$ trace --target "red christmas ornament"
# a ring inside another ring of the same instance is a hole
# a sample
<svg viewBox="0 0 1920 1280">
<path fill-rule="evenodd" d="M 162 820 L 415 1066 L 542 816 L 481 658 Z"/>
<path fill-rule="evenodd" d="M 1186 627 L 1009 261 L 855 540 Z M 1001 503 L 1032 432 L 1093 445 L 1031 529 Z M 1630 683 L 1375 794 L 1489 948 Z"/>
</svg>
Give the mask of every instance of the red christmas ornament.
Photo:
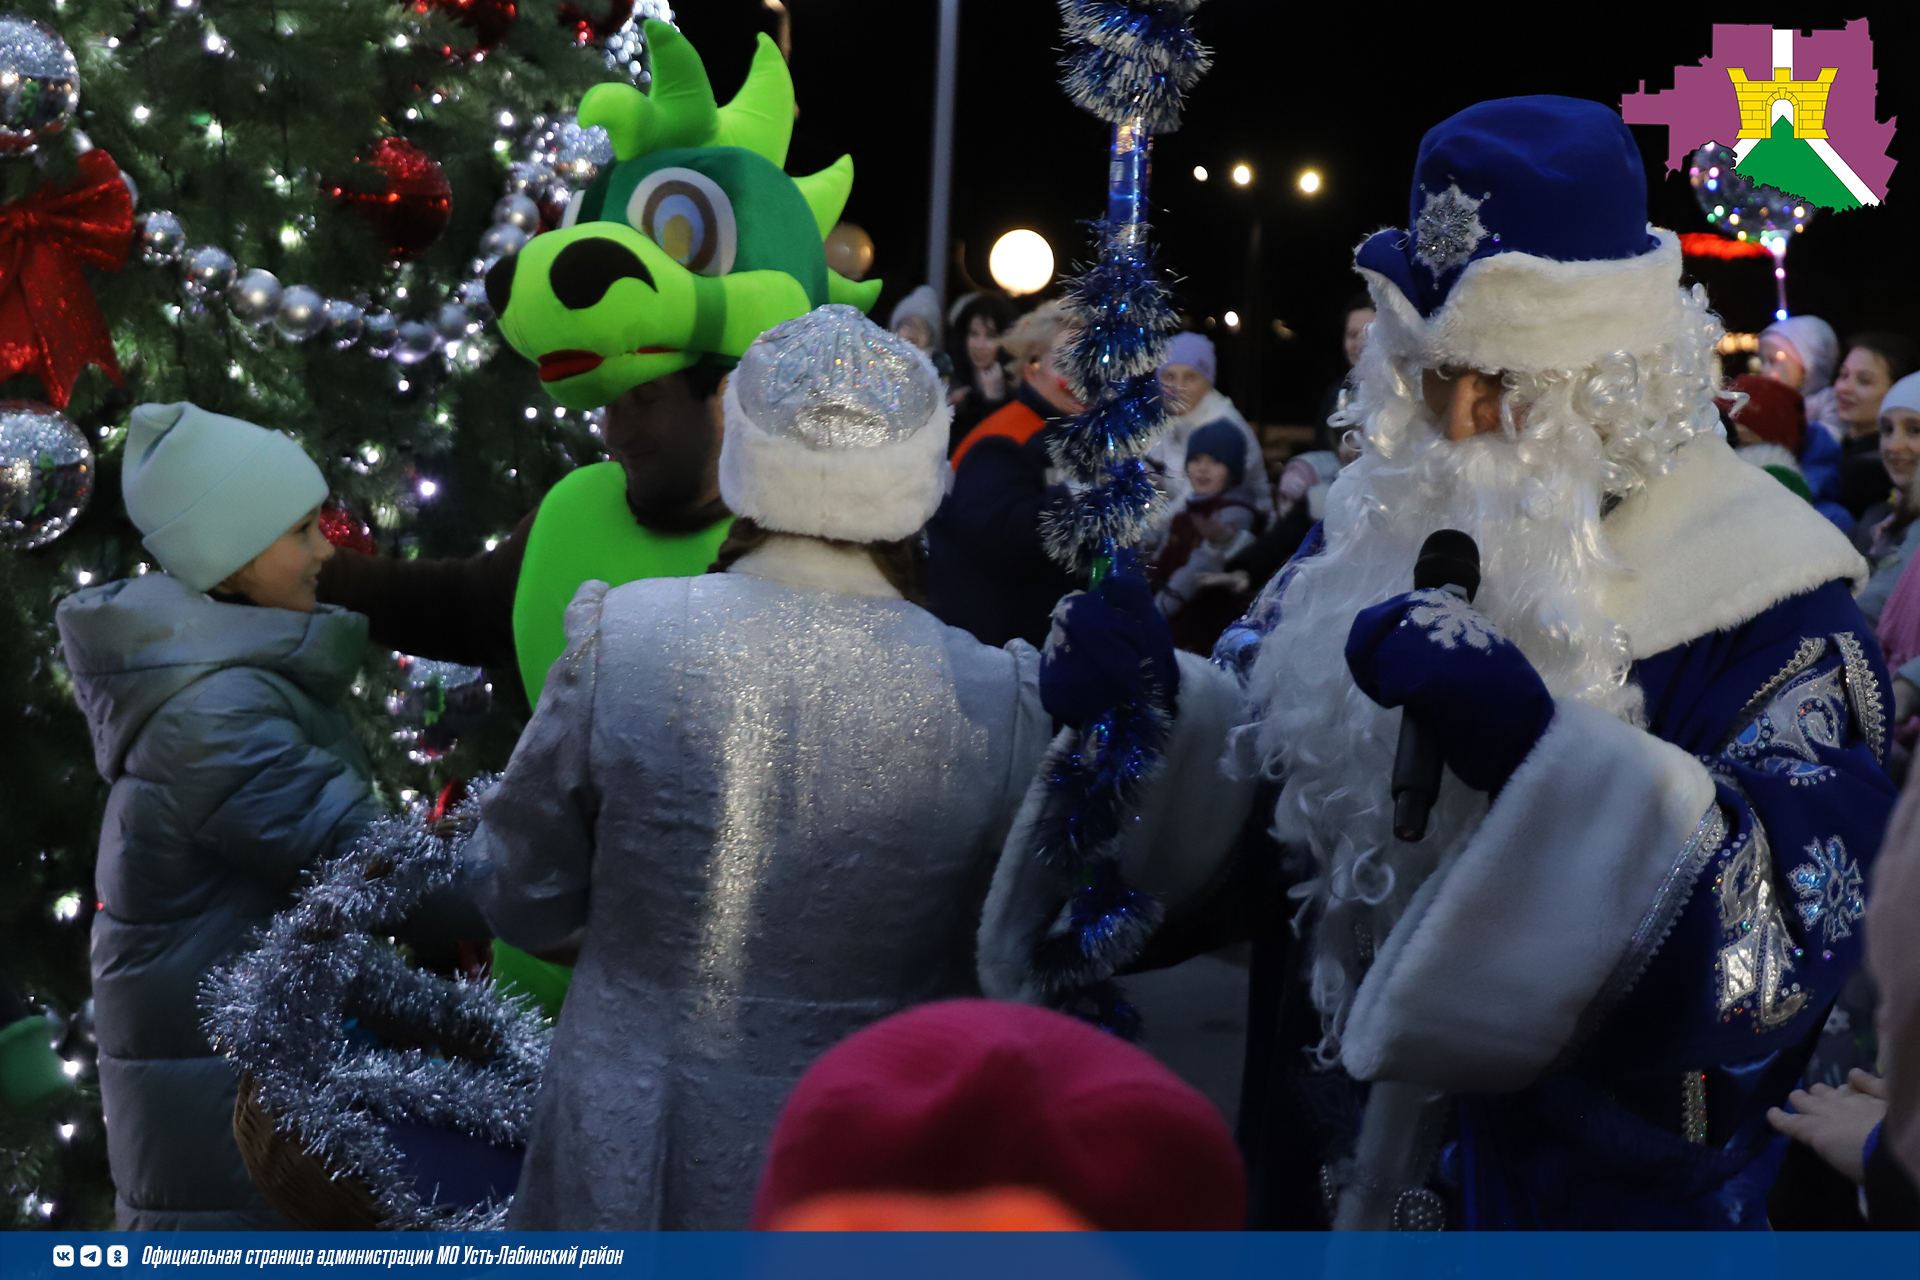
<svg viewBox="0 0 1920 1280">
<path fill-rule="evenodd" d="M 356 160 L 354 174 L 328 188 L 330 194 L 357 213 L 374 232 L 388 258 L 406 260 L 426 250 L 446 228 L 451 215 L 451 186 L 442 166 L 420 147 L 400 137 L 380 138 L 369 155 Z"/>
<path fill-rule="evenodd" d="M 327 541 L 336 547 L 368 555 L 377 554 L 377 548 L 368 526 L 339 503 L 329 502 L 323 505 L 319 517 L 319 526 Z"/>
<path fill-rule="evenodd" d="M 79 156 L 77 177 L 63 186 L 48 184 L 0 208 L 0 381 L 22 372 L 38 375 L 50 403 L 64 409 L 80 371 L 89 364 L 103 368 L 116 382 L 124 385 L 110 335 L 81 265 L 117 272 L 128 257 L 133 231 L 132 201 L 118 167 L 109 154 L 97 148 Z"/>
<path fill-rule="evenodd" d="M 420 14 L 441 13 L 473 33 L 475 42 L 464 49 L 444 44 L 439 51 L 452 60 L 478 62 L 503 41 L 517 18 L 517 4 L 512 0 L 402 0 Z"/>
<path fill-rule="evenodd" d="M 558 14 L 559 24 L 571 30 L 576 44 L 583 45 L 603 41 L 623 27 L 632 15 L 633 0 L 607 0 L 607 11 L 599 18 L 592 17 L 582 5 L 569 2 L 560 4 Z"/>
</svg>

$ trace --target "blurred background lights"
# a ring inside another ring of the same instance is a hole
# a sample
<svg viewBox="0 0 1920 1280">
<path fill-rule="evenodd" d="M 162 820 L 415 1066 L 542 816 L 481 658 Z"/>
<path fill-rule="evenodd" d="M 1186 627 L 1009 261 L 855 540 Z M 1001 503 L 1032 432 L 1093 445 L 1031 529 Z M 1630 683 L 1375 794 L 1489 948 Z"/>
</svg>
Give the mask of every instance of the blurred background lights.
<svg viewBox="0 0 1920 1280">
<path fill-rule="evenodd" d="M 1235 165 L 1231 171 L 1231 178 L 1235 185 L 1243 187 L 1249 186 L 1253 179 L 1253 172 L 1249 165 L 1241 163 Z"/>
<path fill-rule="evenodd" d="M 1209 174 L 1208 170 L 1203 166 L 1196 165 L 1193 169 L 1193 176 L 1197 181 L 1204 182 L 1208 180 Z"/>
<path fill-rule="evenodd" d="M 1315 170 L 1308 170 L 1300 175 L 1298 182 L 1299 189 L 1304 193 L 1311 195 L 1316 193 L 1320 190 L 1322 183 L 1321 177 Z"/>
<path fill-rule="evenodd" d="M 1049 243 L 1035 231 L 1017 228 L 1001 236 L 994 244 L 989 256 L 989 272 L 995 282 L 1013 296 L 1029 294 L 1044 288 L 1053 276 L 1055 259 Z"/>
</svg>

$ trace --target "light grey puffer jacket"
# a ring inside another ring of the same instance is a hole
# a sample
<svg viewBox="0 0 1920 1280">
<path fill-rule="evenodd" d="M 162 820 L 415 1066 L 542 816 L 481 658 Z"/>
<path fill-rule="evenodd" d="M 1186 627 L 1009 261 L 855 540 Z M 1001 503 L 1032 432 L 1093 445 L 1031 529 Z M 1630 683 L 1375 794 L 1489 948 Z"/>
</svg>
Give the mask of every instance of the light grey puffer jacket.
<svg viewBox="0 0 1920 1280">
<path fill-rule="evenodd" d="M 196 995 L 204 973 L 290 902 L 299 871 L 340 849 L 376 814 L 366 757 L 339 706 L 367 644 L 367 618 L 326 604 L 312 614 L 218 602 L 159 573 L 80 591 L 60 604 L 57 617 L 79 704 L 90 722 L 98 770 L 112 784 L 100 841 L 91 952 L 101 1086 L 121 1229 L 213 1230 L 287 1227 L 252 1187 L 230 1131 L 237 1080 L 202 1035 Z"/>
</svg>

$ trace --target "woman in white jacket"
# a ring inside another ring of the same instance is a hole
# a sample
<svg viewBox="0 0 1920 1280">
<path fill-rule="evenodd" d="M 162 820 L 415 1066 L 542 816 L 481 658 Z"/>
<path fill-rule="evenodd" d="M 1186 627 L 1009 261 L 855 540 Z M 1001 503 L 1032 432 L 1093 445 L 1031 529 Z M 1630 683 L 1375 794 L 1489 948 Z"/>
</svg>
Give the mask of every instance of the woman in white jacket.
<svg viewBox="0 0 1920 1280">
<path fill-rule="evenodd" d="M 926 357 L 846 306 L 828 306 L 767 332 L 745 354 L 728 387 L 720 485 L 738 520 L 712 575 L 584 586 L 568 612 L 568 643 L 470 848 L 482 907 L 501 938 L 559 959 L 578 949 L 578 970 L 560 1018 L 510 1225 L 515 1229 L 746 1228 L 767 1135 L 789 1089 L 816 1055 L 857 1029 L 911 1004 L 975 992 L 973 935 L 996 856 L 1050 735 L 1037 690 L 1037 653 L 1021 640 L 991 649 L 912 603 L 915 535 L 942 499 L 949 410 Z"/>
</svg>

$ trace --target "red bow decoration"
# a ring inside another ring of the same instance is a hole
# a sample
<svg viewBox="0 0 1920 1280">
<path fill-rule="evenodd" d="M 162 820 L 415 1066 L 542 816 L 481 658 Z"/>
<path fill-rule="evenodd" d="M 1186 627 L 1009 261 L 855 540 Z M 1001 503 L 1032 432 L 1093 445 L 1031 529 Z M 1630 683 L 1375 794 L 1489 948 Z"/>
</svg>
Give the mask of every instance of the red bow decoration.
<svg viewBox="0 0 1920 1280">
<path fill-rule="evenodd" d="M 0 207 L 0 381 L 25 371 L 38 375 L 48 401 L 63 409 L 69 401 L 73 384 L 84 367 L 97 364 L 124 387 L 107 326 L 81 267 L 83 263 L 117 273 L 132 247 L 133 202 L 113 157 L 96 147 L 78 157 L 79 176 L 64 188 L 50 184 Z"/>
</svg>

